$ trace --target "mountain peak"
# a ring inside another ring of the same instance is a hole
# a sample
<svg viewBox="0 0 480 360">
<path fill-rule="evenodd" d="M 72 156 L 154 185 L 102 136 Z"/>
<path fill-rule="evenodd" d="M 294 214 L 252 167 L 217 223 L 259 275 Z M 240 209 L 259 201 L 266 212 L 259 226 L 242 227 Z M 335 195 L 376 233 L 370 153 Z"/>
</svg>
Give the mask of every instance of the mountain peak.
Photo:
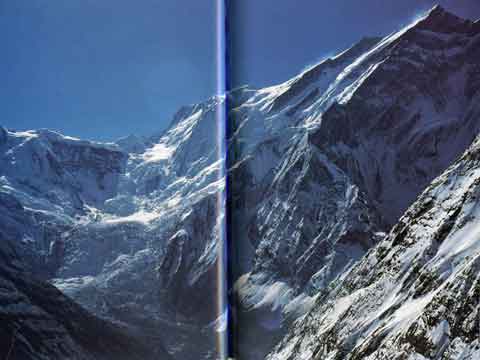
<svg viewBox="0 0 480 360">
<path fill-rule="evenodd" d="M 472 31 L 474 23 L 470 20 L 465 19 L 461 18 L 454 14 L 446 10 L 440 5 L 437 5 L 432 8 L 422 20 L 418 23 L 416 27 L 422 30 L 426 30 L 439 33 L 469 33 Z"/>
<path fill-rule="evenodd" d="M 430 16 L 431 15 L 438 14 L 448 13 L 447 12 L 441 5 L 437 4 L 429 11 Z"/>
</svg>

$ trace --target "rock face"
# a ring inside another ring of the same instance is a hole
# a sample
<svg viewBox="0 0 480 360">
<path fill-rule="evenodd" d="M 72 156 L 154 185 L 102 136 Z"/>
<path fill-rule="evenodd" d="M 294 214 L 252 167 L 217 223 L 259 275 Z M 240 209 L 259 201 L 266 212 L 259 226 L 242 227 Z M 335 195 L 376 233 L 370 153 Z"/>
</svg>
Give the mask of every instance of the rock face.
<svg viewBox="0 0 480 360">
<path fill-rule="evenodd" d="M 116 146 L 105 144 L 100 144 L 63 136 L 54 132 L 47 130 L 24 132 L 9 132 L 4 129 L 4 138 L 2 142 L 1 175 L 7 179 L 13 187 L 26 191 L 35 192 L 38 197 L 44 197 L 48 202 L 65 207 L 72 213 L 84 204 L 95 206 L 116 195 L 119 177 L 124 170 L 127 158 Z"/>
<path fill-rule="evenodd" d="M 13 246 L 17 254 L 25 259 L 24 263 L 27 268 L 44 278 L 51 276 L 60 265 L 61 259 L 56 259 L 54 253 L 50 253 L 51 245 L 56 244 L 56 250 L 62 241 L 61 234 L 75 225 L 75 218 L 86 216 L 89 208 L 98 206 L 116 194 L 121 173 L 124 172 L 127 156 L 116 147 L 111 145 L 93 143 L 63 136 L 47 130 L 24 132 L 16 132 L 3 129 L 0 144 L 0 198 L 0 233 L 4 239 L 1 246 Z"/>
<path fill-rule="evenodd" d="M 350 49 L 309 69 L 285 83 L 257 91 L 242 88 L 232 95 L 234 124 L 230 144 L 232 163 L 231 178 L 234 236 L 238 244 L 236 256 L 240 277 L 236 284 L 239 311 L 238 350 L 242 359 L 261 359 L 288 329 L 292 321 L 304 314 L 370 249 L 377 244 L 434 178 L 439 175 L 470 145 L 480 128 L 479 83 L 480 58 L 479 54 L 480 30 L 477 23 L 461 19 L 437 7 L 423 18 L 396 33 L 382 39 L 365 39 Z M 259 337 L 266 340 L 255 346 Z"/>
<path fill-rule="evenodd" d="M 0 356 L 4 359 L 66 359 L 99 360 L 122 359 L 127 360 L 136 359 L 140 360 L 151 359 L 171 359 L 168 354 L 160 345 L 153 352 L 143 337 L 138 334 L 129 333 L 126 328 L 108 322 L 95 317 L 51 285 L 33 277 L 22 269 L 11 263 L 12 256 L 0 252 L 2 263 L 0 267 L 0 320 L 2 325 L 0 329 Z"/>
</svg>

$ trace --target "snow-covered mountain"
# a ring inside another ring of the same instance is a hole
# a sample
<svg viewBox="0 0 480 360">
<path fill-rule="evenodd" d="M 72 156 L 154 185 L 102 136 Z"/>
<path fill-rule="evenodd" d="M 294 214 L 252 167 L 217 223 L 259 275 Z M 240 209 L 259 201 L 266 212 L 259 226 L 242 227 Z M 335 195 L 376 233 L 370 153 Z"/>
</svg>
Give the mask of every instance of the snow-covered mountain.
<svg viewBox="0 0 480 360">
<path fill-rule="evenodd" d="M 43 303 L 53 296 L 57 312 L 40 305 L 50 316 L 37 331 L 38 344 L 48 343 L 45 358 L 60 358 L 61 350 L 49 341 L 52 317 L 59 326 L 81 328 L 88 318 L 112 329 L 105 343 L 121 335 L 122 351 L 146 359 L 166 358 L 165 350 L 176 359 L 217 359 L 219 334 L 225 333 L 225 311 L 217 296 L 222 291 L 225 177 L 218 121 L 226 103 L 229 107 L 228 165 L 231 265 L 235 283 L 237 347 L 240 359 L 321 359 L 406 358 L 438 359 L 441 352 L 448 359 L 461 359 L 462 354 L 476 354 L 474 337 L 479 335 L 473 317 L 478 309 L 478 289 L 474 261 L 478 247 L 474 235 L 474 191 L 477 142 L 452 168 L 443 173 L 471 144 L 480 130 L 480 23 L 463 20 L 437 7 L 408 27 L 382 38 L 366 38 L 336 56 L 322 61 L 282 84 L 258 90 L 243 87 L 232 91 L 226 99 L 216 98 L 180 109 L 167 130 L 149 137 L 129 136 L 109 145 L 71 138 L 46 130 L 22 132 L 0 128 L 0 255 L 9 260 L 8 270 L 0 273 L 0 281 L 6 282 L 0 301 L 24 296 L 17 313 L 8 313 L 12 330 L 25 320 L 37 325 L 37 311 L 31 299 L 34 286 L 46 287 L 39 297 Z M 99 349 L 82 344 L 83 335 L 62 332 L 70 353 L 88 359 Z M 15 332 L 27 348 L 38 346 L 20 330 Z M 74 322 L 62 323 L 67 308 Z M 42 281 L 50 282 L 70 298 L 64 296 Z M 143 353 L 145 344 L 156 354 Z M 464 316 L 467 308 L 476 310 Z"/>
<path fill-rule="evenodd" d="M 215 358 L 217 333 L 225 331 L 221 318 L 223 310 L 217 300 L 220 283 L 218 276 L 218 259 L 222 250 L 218 239 L 223 230 L 223 197 L 222 160 L 218 156 L 217 115 L 223 103 L 222 99 L 214 98 L 204 103 L 181 109 L 166 132 L 146 138 L 130 136 L 114 144 L 102 144 L 70 138 L 47 130 L 21 132 L 1 129 L 0 156 L 0 219 L 1 249 L 8 254 L 15 254 L 16 264 L 30 274 L 49 281 L 92 313 L 108 321 L 117 323 L 136 336 L 141 334 L 147 345 L 155 351 L 162 351 L 164 345 L 171 354 L 180 359 Z"/>
<path fill-rule="evenodd" d="M 231 174 L 233 234 L 237 247 L 237 269 L 241 269 L 236 286 L 239 307 L 238 350 L 241 359 L 261 359 L 289 328 L 292 322 L 310 310 L 346 272 L 383 238 L 417 196 L 469 146 L 480 129 L 479 75 L 480 65 L 480 23 L 461 19 L 436 6 L 426 15 L 405 28 L 381 39 L 367 38 L 347 50 L 308 69 L 286 83 L 256 91 L 241 87 L 232 96 L 235 104 L 231 114 L 235 124 L 230 147 L 234 163 Z M 303 354 L 292 350 L 286 358 Z"/>
<path fill-rule="evenodd" d="M 433 181 L 401 218 L 388 235 L 357 264 L 333 284 L 325 294 L 317 299 L 311 312 L 297 322 L 287 336 L 266 359 L 393 359 L 480 359 L 479 311 L 480 307 L 480 217 L 479 201 L 480 189 L 480 136 L 459 160 Z"/>
</svg>

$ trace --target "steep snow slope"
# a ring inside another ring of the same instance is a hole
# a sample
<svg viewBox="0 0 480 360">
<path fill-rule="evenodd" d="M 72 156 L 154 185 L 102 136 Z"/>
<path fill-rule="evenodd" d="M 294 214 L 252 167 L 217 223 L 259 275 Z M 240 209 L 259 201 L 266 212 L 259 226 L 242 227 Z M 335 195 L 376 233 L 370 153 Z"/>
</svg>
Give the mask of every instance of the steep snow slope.
<svg viewBox="0 0 480 360">
<path fill-rule="evenodd" d="M 473 144 L 460 159 L 426 189 L 395 226 L 389 234 L 337 283 L 332 284 L 328 292 L 317 300 L 311 312 L 303 318 L 299 319 L 290 333 L 267 359 L 440 359 L 480 359 L 479 327 L 480 291 L 480 212 L 478 199 L 480 194 L 480 137 Z"/>
<path fill-rule="evenodd" d="M 235 104 L 232 115 L 235 122 L 230 147 L 234 163 L 231 171 L 234 236 L 237 242 L 237 263 L 243 274 L 236 284 L 240 310 L 239 351 L 243 359 L 261 358 L 295 318 L 306 312 L 327 286 L 360 259 L 397 220 L 423 189 L 465 150 L 478 132 L 480 111 L 479 101 L 480 29 L 477 23 L 461 19 L 437 6 L 422 18 L 405 28 L 382 39 L 367 39 L 336 57 L 324 61 L 285 83 L 257 91 L 241 88 L 232 95 Z M 264 338 L 263 347 L 254 345 L 259 335 Z"/>
</svg>

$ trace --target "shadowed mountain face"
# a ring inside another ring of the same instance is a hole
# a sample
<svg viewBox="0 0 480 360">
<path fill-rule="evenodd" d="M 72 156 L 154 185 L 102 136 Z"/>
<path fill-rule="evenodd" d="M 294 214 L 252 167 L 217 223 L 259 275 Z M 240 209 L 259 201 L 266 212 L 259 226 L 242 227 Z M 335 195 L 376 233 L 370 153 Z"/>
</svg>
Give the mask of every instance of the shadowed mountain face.
<svg viewBox="0 0 480 360">
<path fill-rule="evenodd" d="M 317 299 L 310 313 L 293 326 L 288 334 L 267 358 L 272 359 L 417 359 L 476 359 L 480 357 L 479 330 L 478 322 L 480 305 L 480 237 L 478 232 L 480 223 L 478 198 L 480 190 L 480 138 L 476 139 L 460 159 L 433 181 L 401 218 L 386 237 L 322 296 Z"/>
<path fill-rule="evenodd" d="M 480 128 L 479 83 L 480 57 L 480 28 L 477 23 L 459 18 L 437 6 L 422 18 L 405 28 L 382 39 L 365 39 L 348 50 L 309 69 L 285 83 L 257 91 L 241 88 L 232 95 L 234 128 L 230 144 L 234 165 L 231 173 L 233 237 L 237 246 L 236 258 L 240 276 L 236 284 L 239 312 L 238 346 L 241 359 L 262 359 L 290 328 L 294 320 L 315 308 L 323 310 L 319 304 L 369 250 L 375 247 L 426 187 L 464 152 L 474 139 Z M 276 349 L 275 359 L 306 358 L 344 358 L 345 352 L 303 352 L 299 344 L 308 336 L 306 332 Z M 313 325 L 307 332 L 316 332 Z"/>
<path fill-rule="evenodd" d="M 53 286 L 34 277 L 10 262 L 15 255 L 1 252 L 2 264 L 0 268 L 0 283 L 1 295 L 0 320 L 2 325 L 0 329 L 0 355 L 2 359 L 86 359 L 97 360 L 122 359 L 126 360 L 165 359 L 172 359 L 163 348 L 161 344 L 154 350 L 147 343 L 145 337 L 130 332 L 126 327 L 113 324 L 98 318 L 88 312 Z"/>
<path fill-rule="evenodd" d="M 238 352 L 241 359 L 439 359 L 475 359 L 478 333 L 472 321 L 478 309 L 476 255 L 478 240 L 461 229 L 475 226 L 476 143 L 456 162 L 473 141 L 480 127 L 480 30 L 478 22 L 465 21 L 437 7 L 420 20 L 384 38 L 366 38 L 345 51 L 310 68 L 282 84 L 263 89 L 239 88 L 228 95 L 230 131 L 228 142 L 230 232 L 237 307 Z M 0 270 L 2 315 L 5 320 L 2 348 L 9 348 L 13 338 L 16 359 L 33 359 L 37 349 L 46 358 L 111 359 L 134 358 L 217 359 L 219 334 L 225 334 L 224 311 L 218 301 L 224 219 L 224 159 L 219 158 L 218 114 L 226 100 L 216 98 L 180 109 L 167 131 L 147 137 L 130 136 L 110 145 L 79 140 L 44 130 L 22 132 L 0 129 L 0 252 L 8 261 Z"/>
</svg>

